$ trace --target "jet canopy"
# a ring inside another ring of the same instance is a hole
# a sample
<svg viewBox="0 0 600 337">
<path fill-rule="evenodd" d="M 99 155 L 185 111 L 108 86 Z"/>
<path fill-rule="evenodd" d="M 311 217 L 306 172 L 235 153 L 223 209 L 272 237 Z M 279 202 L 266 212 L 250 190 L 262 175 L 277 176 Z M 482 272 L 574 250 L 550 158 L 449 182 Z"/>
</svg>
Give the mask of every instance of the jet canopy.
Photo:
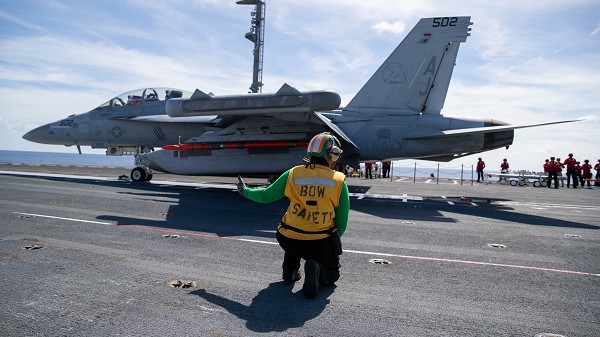
<svg viewBox="0 0 600 337">
<path fill-rule="evenodd" d="M 142 104 L 146 102 L 164 101 L 173 98 L 189 98 L 192 96 L 192 92 L 179 89 L 162 87 L 156 88 L 146 88 L 133 90 L 119 95 L 105 102 L 93 110 L 102 110 L 115 108 Z"/>
</svg>

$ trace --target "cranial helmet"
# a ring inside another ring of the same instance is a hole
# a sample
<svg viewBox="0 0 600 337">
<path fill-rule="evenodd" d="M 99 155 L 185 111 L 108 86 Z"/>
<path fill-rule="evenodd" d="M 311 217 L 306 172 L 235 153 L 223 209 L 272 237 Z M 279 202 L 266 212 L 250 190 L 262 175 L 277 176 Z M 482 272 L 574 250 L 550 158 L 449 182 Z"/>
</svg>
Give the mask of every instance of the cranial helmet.
<svg viewBox="0 0 600 337">
<path fill-rule="evenodd" d="M 329 132 L 323 132 L 313 137 L 310 142 L 307 149 L 307 155 L 310 159 L 311 156 L 324 158 L 330 161 L 337 161 L 341 157 L 342 153 L 341 146 L 339 140 Z"/>
</svg>

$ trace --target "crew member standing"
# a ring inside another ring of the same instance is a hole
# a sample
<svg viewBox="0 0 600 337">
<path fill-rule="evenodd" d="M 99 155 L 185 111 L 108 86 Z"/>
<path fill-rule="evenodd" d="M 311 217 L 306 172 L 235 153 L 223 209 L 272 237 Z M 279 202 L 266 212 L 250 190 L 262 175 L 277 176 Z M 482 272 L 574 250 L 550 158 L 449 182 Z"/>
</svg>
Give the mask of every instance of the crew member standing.
<svg viewBox="0 0 600 337">
<path fill-rule="evenodd" d="M 558 170 L 557 164 L 555 160 L 555 157 L 551 157 L 549 162 L 548 165 L 548 188 L 551 188 L 552 182 L 554 179 L 555 189 L 558 189 L 558 178 L 557 174 Z"/>
<path fill-rule="evenodd" d="M 573 154 L 569 153 L 567 159 L 562 163 L 566 166 L 567 188 L 571 187 L 570 186 L 570 182 L 572 178 L 573 180 L 573 187 L 577 189 L 578 185 L 575 168 L 577 161 L 574 157 L 573 159 Z"/>
<path fill-rule="evenodd" d="M 477 167 L 476 165 L 477 177 L 477 182 L 479 183 L 481 178 L 481 182 L 485 181 L 484 180 L 484 175 L 483 170 L 485 167 L 485 163 L 486 162 L 482 161 L 482 158 L 478 158 Z"/>
<path fill-rule="evenodd" d="M 238 185 L 238 191 L 245 197 L 256 202 L 267 203 L 278 200 L 285 196 L 291 201 L 279 225 L 276 236 L 278 243 L 284 251 L 283 270 L 282 278 L 287 281 L 296 281 L 301 278 L 299 270 L 301 259 L 305 260 L 304 268 L 305 278 L 302 289 L 304 295 L 308 298 L 315 298 L 320 285 L 326 286 L 334 284 L 340 277 L 339 256 L 342 252 L 340 237 L 344 234 L 347 225 L 349 210 L 349 196 L 344 174 L 333 170 L 342 153 L 339 142 L 336 137 L 327 132 L 314 136 L 308 146 L 306 164 L 294 167 L 285 172 L 272 184 L 265 188 L 247 188 L 241 179 Z"/>
<path fill-rule="evenodd" d="M 550 163 L 549 159 L 545 159 L 545 163 L 543 165 L 544 173 L 548 174 L 549 172 L 549 167 Z"/>
<path fill-rule="evenodd" d="M 585 183 L 585 179 L 590 179 L 592 178 L 592 172 L 591 174 L 592 167 L 590 163 L 589 165 L 589 161 L 590 160 L 586 159 L 581 167 L 582 171 L 582 179 L 583 177 L 582 186 L 580 187 L 584 188 Z M 591 185 L 590 180 L 588 180 L 587 183 L 588 188 L 591 188 Z"/>
<path fill-rule="evenodd" d="M 501 170 L 500 172 L 503 174 L 507 174 L 509 171 L 509 164 L 507 161 L 507 159 L 503 159 L 503 161 L 500 166 Z M 507 182 L 506 177 L 502 177 L 498 180 L 500 181 Z"/>
<path fill-rule="evenodd" d="M 388 178 L 390 177 L 389 174 L 391 166 L 391 161 L 385 161 L 383 162 L 382 163 L 382 172 L 383 178 Z"/>
<path fill-rule="evenodd" d="M 373 163 L 371 162 L 366 162 L 365 165 L 365 175 L 366 179 L 373 179 L 372 172 Z"/>
</svg>

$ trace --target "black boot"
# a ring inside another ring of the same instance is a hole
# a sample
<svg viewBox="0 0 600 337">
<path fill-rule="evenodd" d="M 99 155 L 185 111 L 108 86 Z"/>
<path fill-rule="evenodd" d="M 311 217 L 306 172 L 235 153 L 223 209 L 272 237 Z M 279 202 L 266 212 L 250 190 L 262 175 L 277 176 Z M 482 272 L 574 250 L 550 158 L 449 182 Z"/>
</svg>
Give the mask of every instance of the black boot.
<svg viewBox="0 0 600 337">
<path fill-rule="evenodd" d="M 282 280 L 295 282 L 299 280 L 300 280 L 301 276 L 299 270 L 294 270 L 290 268 L 283 268 Z"/>
<path fill-rule="evenodd" d="M 317 294 L 319 285 L 320 269 L 318 263 L 314 260 L 307 260 L 304 267 L 305 269 L 305 278 L 303 286 L 302 291 L 305 297 L 310 298 L 315 298 Z"/>
</svg>

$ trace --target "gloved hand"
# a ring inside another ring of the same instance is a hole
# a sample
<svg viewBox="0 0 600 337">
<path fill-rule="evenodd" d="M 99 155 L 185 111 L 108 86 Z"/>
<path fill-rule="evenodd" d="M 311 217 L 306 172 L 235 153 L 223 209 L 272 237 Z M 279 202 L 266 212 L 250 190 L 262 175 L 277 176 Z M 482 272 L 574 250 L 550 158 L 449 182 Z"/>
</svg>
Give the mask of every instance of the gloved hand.
<svg viewBox="0 0 600 337">
<path fill-rule="evenodd" d="M 246 188 L 246 184 L 245 183 L 242 179 L 241 176 L 238 175 L 238 181 L 237 188 L 239 193 L 243 196 L 244 190 Z"/>
</svg>

